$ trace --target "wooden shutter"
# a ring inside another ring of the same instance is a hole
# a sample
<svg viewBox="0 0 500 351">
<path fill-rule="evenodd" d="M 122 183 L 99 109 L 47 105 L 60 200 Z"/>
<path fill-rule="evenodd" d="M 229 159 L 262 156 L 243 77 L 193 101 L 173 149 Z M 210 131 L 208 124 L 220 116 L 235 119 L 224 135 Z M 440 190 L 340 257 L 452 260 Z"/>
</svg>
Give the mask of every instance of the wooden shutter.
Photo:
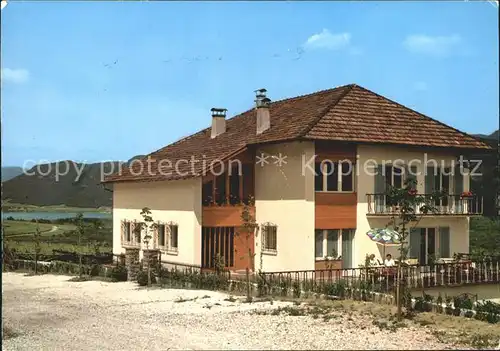
<svg viewBox="0 0 500 351">
<path fill-rule="evenodd" d="M 450 256 L 450 228 L 448 227 L 439 227 L 439 253 L 441 258 L 449 258 Z"/>
<path fill-rule="evenodd" d="M 425 175 L 425 194 L 431 194 L 436 190 L 435 187 L 435 168 L 433 167 L 427 167 L 427 171 Z"/>
<path fill-rule="evenodd" d="M 382 165 L 377 165 L 377 169 L 374 178 L 374 192 L 375 212 L 380 213 L 384 211 L 385 205 L 385 196 L 381 196 L 380 194 L 384 194 L 386 190 L 386 183 Z"/>
<path fill-rule="evenodd" d="M 134 221 L 130 223 L 131 240 L 134 243 L 140 242 L 140 238 L 138 241 L 138 237 L 136 231 L 135 233 L 136 227 L 136 220 L 134 220 Z"/>
<path fill-rule="evenodd" d="M 121 241 L 123 244 L 126 240 L 125 233 L 125 228 L 126 222 L 125 220 L 121 220 Z"/>
<path fill-rule="evenodd" d="M 463 211 L 463 202 L 460 198 L 461 193 L 464 191 L 464 178 L 459 166 L 458 165 L 455 169 L 454 176 L 453 189 L 454 195 L 456 195 L 454 198 L 455 212 L 458 213 L 462 213 Z"/>
</svg>

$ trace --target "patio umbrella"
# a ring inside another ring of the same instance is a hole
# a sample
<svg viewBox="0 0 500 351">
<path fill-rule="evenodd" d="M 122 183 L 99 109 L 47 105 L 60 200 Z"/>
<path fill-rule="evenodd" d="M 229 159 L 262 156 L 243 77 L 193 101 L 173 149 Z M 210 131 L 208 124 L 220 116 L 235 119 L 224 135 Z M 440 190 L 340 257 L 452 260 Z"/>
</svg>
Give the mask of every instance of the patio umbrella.
<svg viewBox="0 0 500 351">
<path fill-rule="evenodd" d="M 400 236 L 398 232 L 392 229 L 386 228 L 375 228 L 368 231 L 367 234 L 370 239 L 378 244 L 384 245 L 384 251 L 383 255 L 385 258 L 385 245 L 396 245 L 400 244 Z"/>
</svg>

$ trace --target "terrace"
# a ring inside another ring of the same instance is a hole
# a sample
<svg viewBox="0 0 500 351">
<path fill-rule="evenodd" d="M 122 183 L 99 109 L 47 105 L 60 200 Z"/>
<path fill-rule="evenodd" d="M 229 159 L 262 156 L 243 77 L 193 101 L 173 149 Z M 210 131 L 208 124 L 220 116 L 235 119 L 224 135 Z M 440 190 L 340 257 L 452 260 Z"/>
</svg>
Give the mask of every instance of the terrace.
<svg viewBox="0 0 500 351">
<path fill-rule="evenodd" d="M 453 287 L 484 284 L 500 283 L 500 260 L 492 261 L 474 262 L 470 260 L 463 260 L 444 263 L 438 263 L 430 265 L 417 265 L 403 264 L 401 271 L 403 281 L 409 289 L 419 289 L 439 287 Z M 363 268 L 307 270 L 301 271 L 275 272 L 266 272 L 261 274 L 266 281 L 280 282 L 285 281 L 316 285 L 336 283 L 342 281 L 349 287 L 359 287 L 364 286 L 374 291 L 387 292 L 394 292 L 397 275 L 397 268 L 379 266 Z"/>
</svg>

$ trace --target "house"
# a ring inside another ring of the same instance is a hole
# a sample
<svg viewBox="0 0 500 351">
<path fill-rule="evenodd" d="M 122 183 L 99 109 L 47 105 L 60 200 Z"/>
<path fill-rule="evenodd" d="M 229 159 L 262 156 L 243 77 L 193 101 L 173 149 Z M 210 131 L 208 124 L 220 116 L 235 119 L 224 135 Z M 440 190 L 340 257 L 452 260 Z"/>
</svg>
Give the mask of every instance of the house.
<svg viewBox="0 0 500 351">
<path fill-rule="evenodd" d="M 154 219 L 159 224 L 153 246 L 161 251 L 163 261 L 213 268 L 215 257 L 222 257 L 227 268 L 236 271 L 250 269 L 270 272 L 320 269 L 331 263 L 338 267 L 356 267 L 365 262 L 366 254 L 375 253 L 381 260 L 384 253 L 394 251 L 393 247 L 384 248 L 370 240 L 366 231 L 386 226 L 394 209 L 383 194 L 388 185 L 400 187 L 406 178 L 416 177 L 418 194 L 428 194 L 435 190 L 446 190 L 449 195 L 435 203 L 439 212 L 424 216 L 410 236 L 410 256 L 425 265 L 434 255 L 450 257 L 455 253 L 467 253 L 469 249 L 469 218 L 482 212 L 481 199 L 475 196 L 463 196 L 469 189 L 469 175 L 466 169 L 468 156 L 479 150 L 488 150 L 489 146 L 466 134 L 355 84 L 351 84 L 302 96 L 271 102 L 264 88 L 256 92 L 255 108 L 227 120 L 225 109 L 212 109 L 211 126 L 154 152 L 105 179 L 105 183 L 113 183 L 113 252 L 117 254 L 145 246 L 132 236 L 134 222 L 141 220 L 139 213 L 143 207 L 150 207 Z M 258 229 L 253 234 L 241 226 L 243 209 L 254 215 Z"/>
</svg>

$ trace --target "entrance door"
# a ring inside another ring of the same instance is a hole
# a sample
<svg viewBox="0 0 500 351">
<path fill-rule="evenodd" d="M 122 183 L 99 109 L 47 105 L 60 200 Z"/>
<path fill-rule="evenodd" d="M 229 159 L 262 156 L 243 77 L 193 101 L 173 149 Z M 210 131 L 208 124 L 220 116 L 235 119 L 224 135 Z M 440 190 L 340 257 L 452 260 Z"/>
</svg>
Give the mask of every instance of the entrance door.
<svg viewBox="0 0 500 351">
<path fill-rule="evenodd" d="M 202 268 L 208 268 L 212 269 L 215 268 L 215 260 L 218 254 L 223 260 L 225 267 L 234 267 L 234 227 L 202 227 L 201 260 L 202 264 Z"/>
<path fill-rule="evenodd" d="M 411 232 L 410 237 L 410 245 L 409 258 L 417 258 L 420 265 L 427 265 L 431 261 L 428 259 L 436 254 L 436 228 L 416 228 Z"/>
</svg>

